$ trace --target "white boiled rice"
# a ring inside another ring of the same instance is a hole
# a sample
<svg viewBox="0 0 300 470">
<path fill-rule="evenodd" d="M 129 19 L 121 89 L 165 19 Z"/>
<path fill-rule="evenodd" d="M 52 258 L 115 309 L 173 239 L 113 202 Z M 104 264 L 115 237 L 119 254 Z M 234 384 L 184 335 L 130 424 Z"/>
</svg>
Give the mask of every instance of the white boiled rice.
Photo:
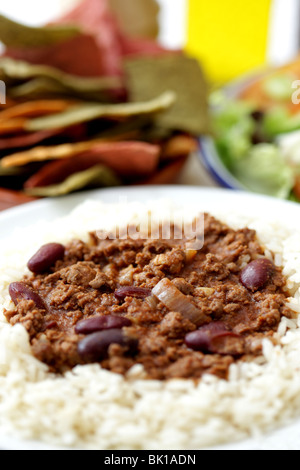
<svg viewBox="0 0 300 470">
<path fill-rule="evenodd" d="M 7 289 L 10 283 L 21 279 L 27 271 L 26 262 L 41 244 L 54 241 L 66 242 L 74 238 L 86 239 L 89 230 L 112 228 L 116 223 L 122 225 L 146 215 L 150 211 L 163 217 L 171 207 L 166 201 L 153 203 L 146 206 L 141 204 L 111 205 L 95 201 L 87 201 L 72 212 L 69 216 L 50 222 L 40 221 L 33 226 L 15 231 L 9 239 L 1 242 L 0 256 L 0 442 L 2 436 L 35 440 L 52 446 L 87 449 L 198 449 L 255 436 L 283 425 L 300 416 L 300 298 L 300 232 L 296 233 L 276 221 L 262 220 L 231 212 L 227 215 L 213 214 L 234 228 L 248 226 L 257 230 L 259 238 L 265 247 L 267 256 L 275 253 L 274 263 L 284 268 L 292 294 L 290 305 L 295 312 L 295 320 L 283 319 L 278 332 L 282 346 L 274 346 L 268 341 L 264 341 L 264 356 L 251 363 L 234 364 L 231 368 L 229 381 L 224 381 L 208 375 L 197 385 L 190 381 L 174 380 L 169 382 L 149 381 L 143 380 L 143 369 L 135 365 L 127 378 L 103 370 L 97 365 L 80 366 L 62 376 L 48 374 L 47 367 L 32 356 L 27 334 L 21 325 L 11 327 L 4 319 L 3 308 L 12 308 Z M 192 209 L 189 218 L 196 214 Z"/>
</svg>

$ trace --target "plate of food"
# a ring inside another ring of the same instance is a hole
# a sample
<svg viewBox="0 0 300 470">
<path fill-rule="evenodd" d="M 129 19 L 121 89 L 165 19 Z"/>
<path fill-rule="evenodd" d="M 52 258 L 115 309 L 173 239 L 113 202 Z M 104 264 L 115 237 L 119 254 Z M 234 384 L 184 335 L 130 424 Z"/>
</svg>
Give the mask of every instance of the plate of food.
<svg viewBox="0 0 300 470">
<path fill-rule="evenodd" d="M 5 449 L 93 449 L 98 450 L 225 449 L 299 449 L 296 437 L 300 431 L 300 275 L 300 232 L 298 204 L 244 192 L 183 186 L 155 186 L 105 189 L 37 201 L 1 213 L 0 300 L 0 448 Z"/>
<path fill-rule="evenodd" d="M 257 71 L 251 75 L 243 78 L 219 91 L 213 93 L 211 99 L 214 136 L 201 139 L 202 155 L 207 167 L 221 185 L 234 189 L 241 189 L 276 197 L 299 202 L 299 160 L 298 156 L 299 140 L 299 72 L 300 62 L 298 58 L 293 62 L 281 67 Z"/>
</svg>

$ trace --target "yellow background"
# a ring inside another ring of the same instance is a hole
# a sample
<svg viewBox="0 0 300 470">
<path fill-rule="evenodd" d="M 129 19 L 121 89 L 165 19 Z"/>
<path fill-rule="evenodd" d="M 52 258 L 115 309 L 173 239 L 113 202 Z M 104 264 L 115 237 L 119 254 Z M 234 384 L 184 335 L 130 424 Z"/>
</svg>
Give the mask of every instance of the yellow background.
<svg viewBox="0 0 300 470">
<path fill-rule="evenodd" d="M 189 0 L 188 23 L 188 34 L 186 51 L 195 57 L 200 59 L 209 79 L 216 83 L 223 83 L 262 65 L 266 62 L 270 16 L 272 0 Z"/>
</svg>

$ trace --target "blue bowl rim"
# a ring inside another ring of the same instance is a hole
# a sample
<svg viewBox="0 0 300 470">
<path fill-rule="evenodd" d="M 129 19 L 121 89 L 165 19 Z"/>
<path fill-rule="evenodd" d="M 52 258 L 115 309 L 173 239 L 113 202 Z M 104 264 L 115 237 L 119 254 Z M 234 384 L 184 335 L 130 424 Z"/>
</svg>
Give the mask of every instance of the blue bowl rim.
<svg viewBox="0 0 300 470">
<path fill-rule="evenodd" d="M 235 190 L 250 191 L 242 183 L 238 181 L 226 167 L 222 161 L 213 138 L 209 136 L 200 136 L 198 140 L 200 153 L 199 157 L 206 168 L 216 182 L 225 188 Z M 243 76 L 223 87 L 222 90 L 227 97 L 234 98 L 244 89 L 267 73 L 274 69 L 274 67 L 264 67 L 255 70 Z"/>
<path fill-rule="evenodd" d="M 217 150 L 214 140 L 210 137 L 201 137 L 198 139 L 199 143 L 200 157 L 203 163 L 207 170 L 212 176 L 216 182 L 225 188 L 235 190 L 241 190 L 245 191 L 246 189 L 230 172 L 221 161 L 220 157 Z"/>
</svg>

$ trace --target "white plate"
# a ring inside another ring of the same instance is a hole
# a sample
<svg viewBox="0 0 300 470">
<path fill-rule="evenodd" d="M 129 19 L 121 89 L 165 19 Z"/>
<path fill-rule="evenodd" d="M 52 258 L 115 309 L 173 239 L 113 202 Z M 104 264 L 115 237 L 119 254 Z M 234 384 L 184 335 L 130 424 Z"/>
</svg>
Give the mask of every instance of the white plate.
<svg viewBox="0 0 300 470">
<path fill-rule="evenodd" d="M 267 216 L 278 218 L 280 213 L 280 220 L 300 227 L 300 204 L 248 192 L 215 188 L 204 188 L 196 186 L 189 186 L 163 185 L 161 186 L 139 186 L 126 188 L 122 187 L 76 193 L 65 197 L 44 199 L 1 212 L 0 213 L 0 239 L 9 237 L 12 231 L 19 227 L 26 227 L 35 223 L 39 220 L 51 220 L 68 215 L 76 206 L 89 199 L 99 200 L 109 203 L 120 203 L 136 201 L 143 202 L 160 199 L 171 199 L 180 204 L 194 204 L 199 201 L 199 210 L 210 210 L 231 207 L 237 211 L 246 212 L 250 215 Z"/>
<path fill-rule="evenodd" d="M 2 212 L 0 216 L 1 238 L 7 238 L 17 227 L 24 228 L 41 219 L 49 221 L 66 215 L 78 205 L 89 199 L 99 200 L 109 203 L 140 201 L 145 202 L 157 199 L 170 199 L 179 205 L 199 203 L 199 211 L 220 210 L 223 206 L 226 211 L 231 207 L 235 210 L 263 217 L 275 217 L 283 223 L 295 226 L 300 229 L 300 205 L 250 193 L 221 189 L 180 186 L 164 186 L 150 187 L 142 187 L 118 188 L 79 193 L 62 198 L 54 199 L 46 199 Z M 239 443 L 235 443 L 217 448 L 224 450 L 300 450 L 300 422 L 296 422 L 287 427 L 269 435 Z M 0 449 L 11 450 L 32 450 L 49 449 L 49 446 L 34 442 L 20 441 L 6 437 L 0 436 Z"/>
</svg>

